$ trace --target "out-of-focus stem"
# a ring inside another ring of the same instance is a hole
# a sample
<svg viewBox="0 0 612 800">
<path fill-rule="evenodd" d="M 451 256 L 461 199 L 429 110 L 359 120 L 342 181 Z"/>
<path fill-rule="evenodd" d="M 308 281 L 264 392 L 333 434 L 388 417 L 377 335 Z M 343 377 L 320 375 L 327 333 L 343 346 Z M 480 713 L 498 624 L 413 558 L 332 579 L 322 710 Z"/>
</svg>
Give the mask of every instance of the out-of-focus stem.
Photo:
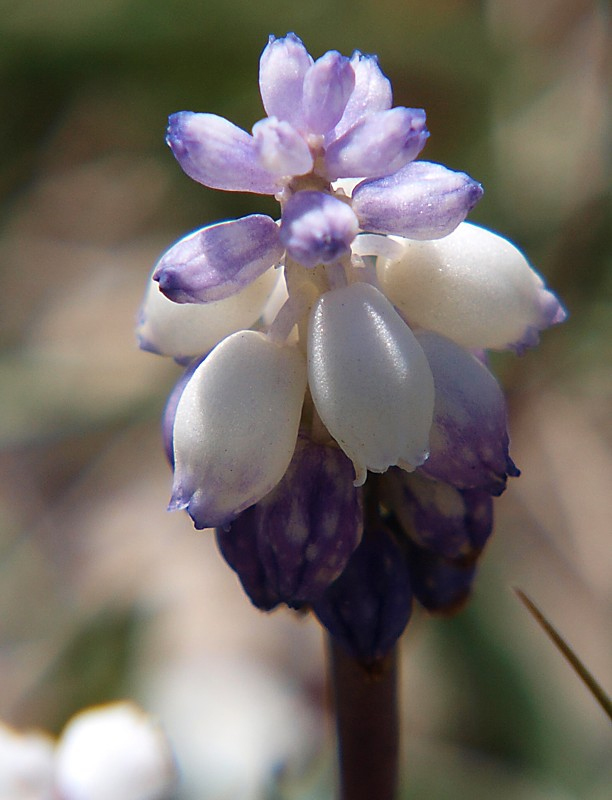
<svg viewBox="0 0 612 800">
<path fill-rule="evenodd" d="M 365 667 L 334 642 L 330 637 L 329 647 L 340 766 L 340 800 L 395 800 L 398 784 L 399 721 L 397 682 L 397 653 L 396 648 L 382 660 L 370 668 Z"/>
</svg>

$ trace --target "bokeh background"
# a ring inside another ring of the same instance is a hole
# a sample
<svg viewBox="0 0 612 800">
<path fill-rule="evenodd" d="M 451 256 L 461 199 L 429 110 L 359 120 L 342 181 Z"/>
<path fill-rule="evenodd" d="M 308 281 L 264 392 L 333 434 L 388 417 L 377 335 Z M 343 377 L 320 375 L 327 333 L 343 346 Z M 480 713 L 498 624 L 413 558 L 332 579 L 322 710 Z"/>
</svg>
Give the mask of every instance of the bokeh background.
<svg viewBox="0 0 612 800">
<path fill-rule="evenodd" d="M 137 350 L 132 329 L 148 273 L 159 254 L 180 235 L 209 221 L 275 207 L 265 198 L 211 192 L 185 178 L 164 144 L 166 116 L 179 109 L 217 112 L 248 128 L 263 115 L 257 89 L 257 59 L 269 35 L 297 31 L 315 57 L 328 50 L 376 52 L 393 83 L 396 104 L 426 108 L 431 136 L 424 156 L 479 178 L 487 192 L 471 217 L 515 240 L 563 299 L 571 315 L 567 325 L 544 334 L 541 347 L 521 358 L 496 356 L 495 367 L 508 392 L 513 456 L 524 473 L 497 503 L 497 533 L 487 549 L 471 605 L 453 620 L 416 613 L 403 639 L 403 800 L 570 800 L 605 800 L 612 778 L 609 726 L 602 712 L 511 591 L 517 585 L 531 596 L 609 691 L 612 684 L 611 620 L 611 301 L 608 107 L 609 12 L 595 0 L 283 0 L 0 0 L 0 185 L 2 190 L 0 356 L 0 718 L 20 729 L 39 727 L 57 733 L 76 709 L 128 696 L 159 717 L 172 739 L 183 777 L 179 800 L 330 800 L 334 763 L 321 637 L 315 622 L 282 611 L 266 616 L 252 609 L 207 532 L 195 533 L 186 517 L 165 512 L 171 476 L 161 450 L 158 417 L 178 367 Z"/>
</svg>

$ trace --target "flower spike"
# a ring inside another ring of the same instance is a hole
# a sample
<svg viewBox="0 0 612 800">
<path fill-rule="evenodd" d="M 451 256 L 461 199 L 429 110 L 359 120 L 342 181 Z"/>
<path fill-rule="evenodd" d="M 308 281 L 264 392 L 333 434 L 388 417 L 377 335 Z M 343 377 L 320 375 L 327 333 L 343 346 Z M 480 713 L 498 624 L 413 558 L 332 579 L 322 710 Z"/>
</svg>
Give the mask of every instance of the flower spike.
<svg viewBox="0 0 612 800">
<path fill-rule="evenodd" d="M 523 350 L 537 343 L 541 331 L 566 317 L 562 306 L 513 243 L 464 220 L 483 195 L 482 186 L 469 175 L 418 159 L 429 137 L 424 109 L 393 107 L 392 87 L 375 57 L 356 52 L 349 58 L 332 49 L 315 60 L 294 32 L 280 38 L 271 36 L 259 60 L 259 87 L 266 116 L 253 124 L 251 134 L 218 115 L 183 111 L 170 116 L 167 141 L 182 169 L 193 179 L 213 189 L 271 195 L 280 203 L 279 220 L 260 213 L 210 224 L 177 241 L 158 261 L 139 316 L 138 335 L 141 348 L 173 357 L 187 366 L 163 413 L 163 439 L 174 476 L 170 509 L 187 511 L 197 528 L 216 527 L 218 547 L 256 606 L 267 611 L 280 604 L 312 610 L 338 644 L 368 669 L 384 660 L 409 620 L 413 596 L 429 611 L 455 611 L 469 596 L 479 557 L 493 528 L 493 500 L 519 472 L 509 454 L 506 407 L 502 389 L 487 368 L 487 349 Z"/>
</svg>

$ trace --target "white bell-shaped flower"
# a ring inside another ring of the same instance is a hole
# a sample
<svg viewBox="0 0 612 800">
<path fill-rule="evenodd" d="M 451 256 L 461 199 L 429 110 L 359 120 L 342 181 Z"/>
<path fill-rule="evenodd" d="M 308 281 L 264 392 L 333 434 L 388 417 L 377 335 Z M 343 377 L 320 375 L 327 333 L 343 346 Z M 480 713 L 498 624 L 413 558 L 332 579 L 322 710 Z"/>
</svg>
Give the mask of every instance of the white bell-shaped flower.
<svg viewBox="0 0 612 800">
<path fill-rule="evenodd" d="M 170 300 L 161 292 L 156 281 L 150 280 L 140 313 L 137 334 L 141 348 L 160 354 L 182 359 L 207 353 L 219 342 L 232 333 L 251 326 L 262 315 L 268 298 L 272 294 L 280 272 L 272 267 L 239 292 L 225 299 L 207 303 L 177 303 Z"/>
<path fill-rule="evenodd" d="M 196 370 L 184 390 L 177 407 L 173 433 L 175 464 L 174 487 L 169 509 L 187 509 L 197 528 L 224 526 L 242 511 L 262 498 L 279 482 L 288 467 L 294 452 L 307 378 L 305 360 L 297 347 L 275 344 L 263 334 L 252 331 L 240 331 L 224 339 Z"/>
<path fill-rule="evenodd" d="M 540 277 L 517 248 L 501 236 L 469 223 L 462 223 L 455 231 L 441 239 L 421 241 L 391 237 L 403 246 L 403 253 L 399 259 L 392 260 L 380 258 L 378 262 L 378 276 L 384 293 L 401 312 L 410 325 L 436 331 L 467 348 L 520 349 L 537 343 L 539 331 L 565 318 L 565 313 L 554 295 L 546 289 Z"/>
<path fill-rule="evenodd" d="M 56 757 L 56 785 L 59 797 L 63 800 L 160 800 L 169 796 L 176 779 L 174 760 L 167 741 L 160 728 L 146 715 L 130 703 L 118 703 L 87 710 L 78 714 L 66 726 L 58 743 Z"/>
<path fill-rule="evenodd" d="M 355 486 L 365 483 L 367 469 L 382 473 L 391 465 L 411 470 L 424 462 L 428 453 L 428 440 L 434 406 L 434 385 L 431 371 L 422 349 L 411 331 L 388 300 L 373 286 L 362 282 L 325 293 L 316 303 L 310 316 L 308 359 L 310 388 L 317 411 L 328 430 L 354 464 L 356 475 Z"/>
</svg>

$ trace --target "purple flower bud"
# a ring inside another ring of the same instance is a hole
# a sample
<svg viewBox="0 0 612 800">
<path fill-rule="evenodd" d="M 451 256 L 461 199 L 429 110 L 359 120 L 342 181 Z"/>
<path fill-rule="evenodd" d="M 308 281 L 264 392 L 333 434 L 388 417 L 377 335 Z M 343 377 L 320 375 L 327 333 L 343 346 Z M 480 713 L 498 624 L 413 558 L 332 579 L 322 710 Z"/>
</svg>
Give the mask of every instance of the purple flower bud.
<svg viewBox="0 0 612 800">
<path fill-rule="evenodd" d="M 305 75 L 303 87 L 303 117 L 309 132 L 317 134 L 323 134 L 327 132 L 337 124 L 342 116 L 348 99 L 355 85 L 355 75 L 350 60 L 335 51 L 329 51 L 316 61 Z"/>
<path fill-rule="evenodd" d="M 264 215 L 252 215 L 245 217 L 208 226 L 189 235 L 175 244 L 161 258 L 153 275 L 163 293 L 176 303 L 204 303 L 223 299 L 239 292 L 281 259 L 284 251 L 279 239 L 278 225 L 269 217 Z"/>
<path fill-rule="evenodd" d="M 359 230 L 357 219 L 348 204 L 328 194 L 314 191 L 300 191 L 290 198 L 284 210 L 280 230 L 280 239 L 287 249 L 290 256 L 305 267 L 312 268 L 321 263 L 333 263 L 350 254 L 350 245 Z"/>
<path fill-rule="evenodd" d="M 390 651 L 402 633 L 410 618 L 412 599 L 409 574 L 403 553 L 387 531 L 381 528 L 365 535 L 341 576 L 331 585 L 313 609 L 320 621 L 340 644 L 360 661 L 367 664 L 377 661 Z"/>
<path fill-rule="evenodd" d="M 380 69 L 377 56 L 371 55 L 365 55 L 356 50 L 351 59 L 355 77 L 355 84 L 341 119 L 329 138 L 329 143 L 340 137 L 367 115 L 376 112 L 390 109 L 392 105 L 392 91 L 390 82 Z"/>
<path fill-rule="evenodd" d="M 421 109 L 396 108 L 370 114 L 359 121 L 350 129 L 326 148 L 325 162 L 328 175 L 331 180 L 344 177 L 361 177 L 376 178 L 394 173 L 417 156 L 424 146 L 429 134 L 425 126 L 425 112 Z"/>
<path fill-rule="evenodd" d="M 299 438 L 291 464 L 281 482 L 259 502 L 242 513 L 227 530 L 218 530 L 217 540 L 224 558 L 238 574 L 247 593 L 257 607 L 270 608 L 270 603 L 284 602 L 293 607 L 316 601 L 342 571 L 361 538 L 362 520 L 360 492 L 352 486 L 352 466 L 350 461 L 339 449 L 316 444 L 306 438 Z"/>
<path fill-rule="evenodd" d="M 277 179 L 261 166 L 253 137 L 227 120 L 217 115 L 185 111 L 170 115 L 166 140 L 179 164 L 188 176 L 208 187 L 229 191 L 242 191 L 263 194 L 274 194 L 280 187 Z"/>
<path fill-rule="evenodd" d="M 313 61 L 300 39 L 293 33 L 288 33 L 285 37 L 278 39 L 271 35 L 269 41 L 260 58 L 259 81 L 260 91 L 264 107 L 268 116 L 291 122 L 295 127 L 300 128 L 303 121 L 302 112 L 302 97 L 304 78 Z"/>
<path fill-rule="evenodd" d="M 420 161 L 408 164 L 393 174 L 374 180 L 368 180 L 358 184 L 353 193 L 353 208 L 359 219 L 361 228 L 366 231 L 398 235 L 413 239 L 436 239 L 448 235 L 461 223 L 483 194 L 482 187 L 465 173 L 454 172 L 438 164 Z"/>
<path fill-rule="evenodd" d="M 238 517 L 231 526 L 224 528 L 217 528 L 215 532 L 218 547 L 227 564 L 238 574 L 242 587 L 254 605 L 261 610 L 268 611 L 276 607 L 281 601 L 276 585 L 268 581 L 265 567 L 261 559 L 259 549 L 259 537 L 255 522 L 255 513 L 257 506 L 251 506 Z"/>
<path fill-rule="evenodd" d="M 258 150 L 259 158 L 262 166 L 272 174 L 280 178 L 308 173 L 313 168 L 313 159 L 307 142 L 297 130 L 288 122 L 272 117 L 258 121 L 253 128 L 253 134 Z"/>
<path fill-rule="evenodd" d="M 476 566 L 473 560 L 464 561 L 460 559 L 446 559 L 427 550 L 414 546 L 410 546 L 407 562 L 414 595 L 421 605 L 429 611 L 451 614 L 461 609 L 469 597 L 476 572 Z"/>
</svg>

